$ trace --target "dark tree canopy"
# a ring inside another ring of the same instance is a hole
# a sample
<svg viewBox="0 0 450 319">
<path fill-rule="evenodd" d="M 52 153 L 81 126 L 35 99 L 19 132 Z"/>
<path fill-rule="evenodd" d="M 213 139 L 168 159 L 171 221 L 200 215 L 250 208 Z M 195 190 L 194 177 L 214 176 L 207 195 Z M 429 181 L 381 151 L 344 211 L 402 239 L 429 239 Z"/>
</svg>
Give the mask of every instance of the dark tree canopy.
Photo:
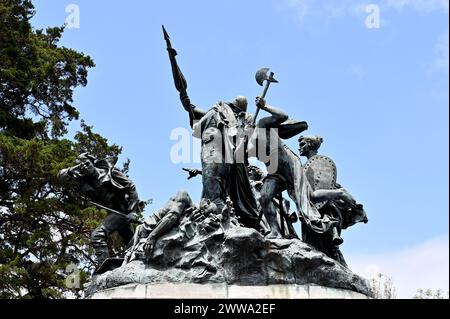
<svg viewBox="0 0 450 319">
<path fill-rule="evenodd" d="M 58 43 L 63 33 L 63 27 L 48 28 L 45 32 L 41 30 L 34 31 L 30 24 L 30 19 L 34 13 L 33 6 L 29 0 L 3 0 L 0 4 L 0 95 L 1 103 L 0 124 L 2 128 L 20 137 L 30 138 L 32 133 L 47 136 L 49 131 L 53 137 L 59 137 L 66 133 L 67 120 L 78 119 L 79 113 L 71 104 L 73 100 L 73 91 L 76 86 L 86 86 L 88 68 L 95 66 L 91 58 L 68 48 L 58 47 Z M 30 114 L 35 116 L 41 120 L 37 122 L 31 121 Z"/>
<path fill-rule="evenodd" d="M 90 232 L 98 225 L 105 213 L 94 208 L 81 205 L 71 192 L 63 190 L 56 182 L 56 174 L 60 169 L 70 166 L 79 152 L 89 152 L 98 157 L 120 154 L 121 148 L 115 145 L 109 145 L 107 139 L 93 132 L 91 127 L 82 122 L 81 130 L 76 134 L 74 142 L 64 138 L 68 122 L 79 118 L 79 113 L 72 104 L 74 88 L 87 85 L 88 69 L 95 65 L 89 56 L 71 49 L 57 46 L 64 31 L 63 27 L 49 28 L 45 31 L 33 29 L 30 22 L 35 10 L 30 0 L 0 0 L 0 298 L 60 298 L 71 292 L 80 295 L 80 290 L 74 289 L 78 285 L 67 286 L 65 270 L 69 264 L 80 270 L 79 277 L 80 289 L 93 269 L 92 251 L 89 245 Z"/>
</svg>

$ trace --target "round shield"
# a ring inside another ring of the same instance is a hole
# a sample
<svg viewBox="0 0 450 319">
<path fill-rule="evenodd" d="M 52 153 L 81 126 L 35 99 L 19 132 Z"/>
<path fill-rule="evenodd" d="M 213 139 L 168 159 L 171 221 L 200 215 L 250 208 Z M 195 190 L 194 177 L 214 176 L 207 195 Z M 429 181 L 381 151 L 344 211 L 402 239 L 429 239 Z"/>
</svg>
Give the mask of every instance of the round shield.
<svg viewBox="0 0 450 319">
<path fill-rule="evenodd" d="M 336 184 L 337 172 L 335 163 L 329 157 L 321 155 L 315 155 L 308 160 L 304 167 L 305 174 L 310 184 L 314 191 L 321 189 L 335 189 Z M 316 208 L 319 209 L 323 207 L 328 201 L 324 201 L 315 204 Z"/>
</svg>

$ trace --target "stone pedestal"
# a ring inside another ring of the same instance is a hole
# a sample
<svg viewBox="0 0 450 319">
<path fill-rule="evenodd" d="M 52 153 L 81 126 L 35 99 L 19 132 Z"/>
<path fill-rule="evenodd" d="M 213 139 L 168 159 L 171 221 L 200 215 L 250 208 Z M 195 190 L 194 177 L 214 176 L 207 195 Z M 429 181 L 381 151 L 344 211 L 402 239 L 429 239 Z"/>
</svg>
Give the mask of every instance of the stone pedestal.
<svg viewBox="0 0 450 319">
<path fill-rule="evenodd" d="M 160 284 L 131 284 L 98 291 L 89 298 L 94 299 L 368 299 L 369 297 L 361 293 L 349 290 L 337 288 L 331 288 L 312 284 L 300 285 L 277 285 L 255 286 L 247 286 L 220 284 L 162 283 Z"/>
<path fill-rule="evenodd" d="M 177 228 L 159 238 L 154 248 L 149 262 L 138 260 L 131 261 L 114 270 L 93 276 L 85 290 L 86 298 L 151 298 L 160 299 L 193 298 L 197 299 L 210 298 L 237 298 L 254 299 L 277 298 L 289 299 L 310 298 L 366 298 L 371 296 L 371 290 L 368 281 L 351 272 L 351 270 L 298 239 L 267 239 L 255 230 L 238 226 L 223 227 L 206 233 L 193 230 L 188 220 Z"/>
</svg>

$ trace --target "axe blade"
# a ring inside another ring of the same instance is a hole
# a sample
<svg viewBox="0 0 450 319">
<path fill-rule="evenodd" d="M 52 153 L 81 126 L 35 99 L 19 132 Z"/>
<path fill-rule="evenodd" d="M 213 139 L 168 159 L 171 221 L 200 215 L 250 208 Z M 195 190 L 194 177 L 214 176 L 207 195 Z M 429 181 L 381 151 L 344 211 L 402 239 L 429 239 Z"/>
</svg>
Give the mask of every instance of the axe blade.
<svg viewBox="0 0 450 319">
<path fill-rule="evenodd" d="M 264 81 L 269 80 L 269 75 L 268 73 L 270 69 L 268 68 L 262 68 L 256 72 L 255 78 L 257 82 L 260 86 L 263 86 Z"/>
<path fill-rule="evenodd" d="M 272 71 L 268 80 L 269 82 L 274 83 L 280 83 L 272 76 L 274 75 Z"/>
</svg>

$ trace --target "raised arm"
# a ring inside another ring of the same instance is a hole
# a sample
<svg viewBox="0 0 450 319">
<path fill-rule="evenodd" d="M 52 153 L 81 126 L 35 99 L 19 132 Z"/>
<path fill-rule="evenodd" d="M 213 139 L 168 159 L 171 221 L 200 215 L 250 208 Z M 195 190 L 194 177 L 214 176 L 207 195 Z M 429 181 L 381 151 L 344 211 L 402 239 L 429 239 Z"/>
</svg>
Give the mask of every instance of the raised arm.
<svg viewBox="0 0 450 319">
<path fill-rule="evenodd" d="M 204 115 L 206 115 L 207 111 L 201 110 L 191 103 L 190 99 L 187 94 L 183 95 L 184 94 L 180 94 L 180 99 L 184 109 L 188 112 L 189 116 L 189 120 L 191 128 L 193 128 L 194 123 L 199 121 Z"/>
<path fill-rule="evenodd" d="M 267 105 L 264 99 L 257 97 L 256 99 L 256 103 L 259 108 L 271 114 L 271 116 L 260 119 L 257 126 L 260 128 L 272 128 L 276 127 L 280 124 L 288 120 L 288 115 L 283 111 L 277 108 Z"/>
</svg>

